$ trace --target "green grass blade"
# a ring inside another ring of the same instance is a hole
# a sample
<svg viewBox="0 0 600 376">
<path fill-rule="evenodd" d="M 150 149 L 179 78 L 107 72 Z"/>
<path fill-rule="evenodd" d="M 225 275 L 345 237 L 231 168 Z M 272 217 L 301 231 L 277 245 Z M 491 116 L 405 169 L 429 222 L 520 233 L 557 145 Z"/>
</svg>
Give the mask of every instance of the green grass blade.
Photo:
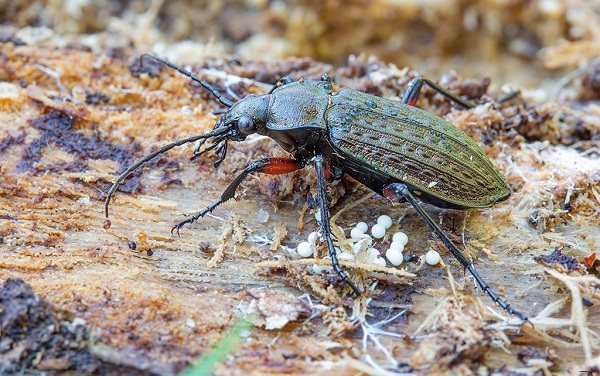
<svg viewBox="0 0 600 376">
<path fill-rule="evenodd" d="M 180 376 L 204 376 L 213 374 L 216 367 L 224 360 L 227 355 L 231 353 L 236 346 L 241 342 L 243 333 L 251 329 L 253 324 L 243 319 L 235 323 L 232 328 L 228 331 L 215 347 L 209 352 L 205 354 L 193 365 L 182 372 Z"/>
</svg>

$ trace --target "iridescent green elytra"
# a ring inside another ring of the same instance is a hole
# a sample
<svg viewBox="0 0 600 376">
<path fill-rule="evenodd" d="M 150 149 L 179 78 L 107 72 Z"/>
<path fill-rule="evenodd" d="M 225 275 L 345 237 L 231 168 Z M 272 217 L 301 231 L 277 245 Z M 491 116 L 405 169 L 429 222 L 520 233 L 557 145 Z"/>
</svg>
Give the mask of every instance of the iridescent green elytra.
<svg viewBox="0 0 600 376">
<path fill-rule="evenodd" d="M 383 173 L 407 184 L 414 189 L 432 197 L 426 200 L 443 207 L 472 208 L 488 207 L 510 195 L 510 190 L 505 179 L 497 170 L 478 145 L 457 127 L 445 120 L 413 106 L 347 89 L 342 89 L 338 94 L 332 96 L 331 104 L 327 112 L 327 123 L 332 144 L 347 156 L 373 168 L 378 173 Z"/>
</svg>

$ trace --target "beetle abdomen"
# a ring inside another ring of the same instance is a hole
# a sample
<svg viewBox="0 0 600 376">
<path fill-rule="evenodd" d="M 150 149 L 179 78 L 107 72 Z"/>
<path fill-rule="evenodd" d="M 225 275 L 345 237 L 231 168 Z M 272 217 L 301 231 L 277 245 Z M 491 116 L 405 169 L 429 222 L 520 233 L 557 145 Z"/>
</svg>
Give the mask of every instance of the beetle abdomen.
<svg viewBox="0 0 600 376">
<path fill-rule="evenodd" d="M 443 119 L 412 106 L 348 89 L 342 89 L 337 95 L 333 95 L 331 104 L 326 114 L 328 132 L 332 145 L 344 154 L 344 158 L 350 158 L 384 173 L 391 178 L 408 184 L 414 188 L 447 203 L 460 207 L 487 207 L 509 195 L 510 191 L 504 178 L 474 141 L 452 124 Z"/>
</svg>

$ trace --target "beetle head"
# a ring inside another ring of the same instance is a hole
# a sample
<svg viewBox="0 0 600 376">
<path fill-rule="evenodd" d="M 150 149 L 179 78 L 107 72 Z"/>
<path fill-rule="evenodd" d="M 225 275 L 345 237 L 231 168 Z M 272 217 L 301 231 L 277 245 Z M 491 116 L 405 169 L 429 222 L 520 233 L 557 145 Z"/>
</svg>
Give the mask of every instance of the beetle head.
<svg viewBox="0 0 600 376">
<path fill-rule="evenodd" d="M 263 95 L 248 95 L 234 104 L 217 122 L 215 129 L 223 127 L 229 128 L 227 135 L 227 139 L 235 141 L 242 141 L 248 136 L 255 133 L 264 134 L 266 127 L 267 117 L 270 98 L 270 93 Z"/>
</svg>

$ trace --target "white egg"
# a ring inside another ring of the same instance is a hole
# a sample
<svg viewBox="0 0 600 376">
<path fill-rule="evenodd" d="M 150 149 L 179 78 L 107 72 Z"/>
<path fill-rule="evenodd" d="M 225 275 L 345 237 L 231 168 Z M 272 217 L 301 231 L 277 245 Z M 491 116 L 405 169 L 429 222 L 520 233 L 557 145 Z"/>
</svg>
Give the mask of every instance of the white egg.
<svg viewBox="0 0 600 376">
<path fill-rule="evenodd" d="M 357 227 L 355 227 L 351 230 L 350 234 L 351 238 L 360 238 L 360 236 L 364 234 L 364 231 L 363 231 Z"/>
<path fill-rule="evenodd" d="M 389 216 L 385 215 L 381 215 L 377 220 L 377 224 L 379 224 L 385 227 L 386 230 L 392 226 L 392 218 Z"/>
<path fill-rule="evenodd" d="M 404 251 L 404 244 L 400 243 L 402 242 L 393 241 L 390 245 L 389 249 L 394 249 L 401 253 Z"/>
<path fill-rule="evenodd" d="M 403 261 L 403 256 L 402 251 L 397 248 L 392 248 L 391 246 L 386 253 L 386 257 L 390 262 L 391 263 L 396 266 L 401 265 Z"/>
<path fill-rule="evenodd" d="M 308 240 L 311 244 L 312 243 L 316 242 L 319 237 L 319 233 L 317 232 L 311 232 L 308 236 Z"/>
<path fill-rule="evenodd" d="M 320 208 L 316 210 L 314 214 L 316 221 L 319 222 L 321 221 L 321 212 Z"/>
<path fill-rule="evenodd" d="M 371 230 L 371 233 L 374 238 L 379 239 L 383 238 L 385 236 L 386 230 L 385 226 L 382 225 L 378 223 L 373 226 Z"/>
<path fill-rule="evenodd" d="M 367 258 L 368 262 L 373 263 L 376 258 L 380 257 L 380 253 L 377 249 L 373 248 L 369 248 L 367 251 Z"/>
<path fill-rule="evenodd" d="M 355 227 L 362 231 L 362 233 L 366 233 L 368 230 L 368 225 L 364 222 L 358 222 Z"/>
<path fill-rule="evenodd" d="M 330 271 L 334 269 L 330 266 L 323 266 L 315 264 L 314 264 L 312 268 L 314 273 L 316 274 L 320 274 L 324 271 Z"/>
<path fill-rule="evenodd" d="M 384 267 L 386 266 L 386 260 L 381 257 L 379 257 L 372 261 L 373 265 L 374 264 Z"/>
<path fill-rule="evenodd" d="M 310 243 L 308 242 L 302 242 L 298 244 L 297 250 L 298 254 L 302 257 L 309 257 L 313 255 L 313 250 Z"/>
<path fill-rule="evenodd" d="M 395 232 L 392 238 L 393 243 L 394 242 L 398 242 L 404 244 L 402 245 L 406 245 L 408 242 L 408 236 L 403 232 Z"/>
<path fill-rule="evenodd" d="M 430 265 L 436 265 L 441 261 L 441 257 L 439 253 L 437 251 L 433 250 L 430 250 L 426 253 L 425 258 L 425 262 Z"/>
</svg>

